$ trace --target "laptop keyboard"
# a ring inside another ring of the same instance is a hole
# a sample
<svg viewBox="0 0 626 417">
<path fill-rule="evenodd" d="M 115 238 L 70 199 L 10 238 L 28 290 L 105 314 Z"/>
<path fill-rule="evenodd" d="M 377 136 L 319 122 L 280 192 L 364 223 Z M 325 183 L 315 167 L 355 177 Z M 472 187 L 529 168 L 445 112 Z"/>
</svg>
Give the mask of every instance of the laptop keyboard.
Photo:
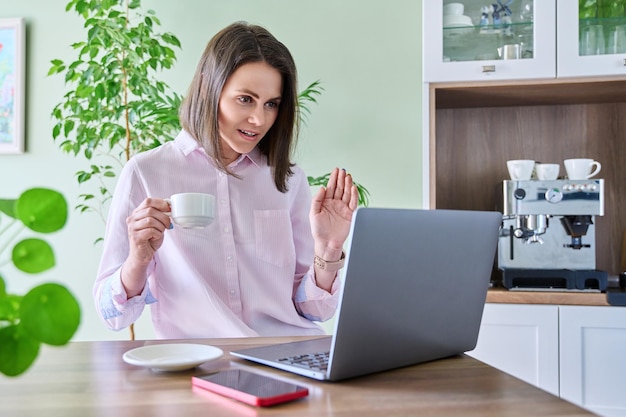
<svg viewBox="0 0 626 417">
<path fill-rule="evenodd" d="M 280 362 L 289 364 L 301 367 L 308 369 L 319 371 L 326 371 L 328 367 L 329 357 L 329 352 L 317 352 L 319 353 L 314 353 L 298 355 L 283 358 L 279 359 Z"/>
</svg>

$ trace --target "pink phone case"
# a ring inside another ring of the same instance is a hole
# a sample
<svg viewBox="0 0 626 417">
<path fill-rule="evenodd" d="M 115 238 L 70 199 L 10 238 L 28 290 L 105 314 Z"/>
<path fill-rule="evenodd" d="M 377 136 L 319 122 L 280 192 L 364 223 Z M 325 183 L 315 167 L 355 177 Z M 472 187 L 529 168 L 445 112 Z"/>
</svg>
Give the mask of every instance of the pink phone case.
<svg viewBox="0 0 626 417">
<path fill-rule="evenodd" d="M 202 379 L 207 377 L 209 378 L 216 375 L 196 376 L 192 376 L 192 384 L 198 387 L 223 395 L 254 406 L 270 406 L 294 400 L 308 396 L 308 388 L 284 382 L 267 376 L 256 374 L 241 370 L 236 370 L 247 376 L 254 378 L 265 387 L 274 385 L 279 391 L 272 389 L 272 393 L 250 392 L 244 392 L 236 387 L 223 385 L 209 379 Z"/>
</svg>

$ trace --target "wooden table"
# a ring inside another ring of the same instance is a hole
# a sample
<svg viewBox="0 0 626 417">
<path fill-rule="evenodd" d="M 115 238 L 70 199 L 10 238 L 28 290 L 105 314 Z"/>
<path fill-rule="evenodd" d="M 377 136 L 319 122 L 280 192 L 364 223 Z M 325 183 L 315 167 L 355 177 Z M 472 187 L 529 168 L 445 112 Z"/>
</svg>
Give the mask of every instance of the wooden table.
<svg viewBox="0 0 626 417">
<path fill-rule="evenodd" d="M 222 358 L 191 370 L 172 373 L 158 372 L 124 363 L 121 356 L 129 349 L 161 341 L 124 341 L 74 342 L 59 348 L 44 347 L 34 366 L 25 374 L 16 378 L 0 377 L 0 417 L 122 417 L 165 416 L 169 417 L 278 415 L 283 416 L 360 416 L 521 416 L 587 416 L 593 414 L 465 355 L 339 382 L 319 382 L 234 358 L 228 352 L 237 348 L 300 339 L 292 338 L 208 339 L 190 341 L 221 347 L 226 353 Z M 191 376 L 225 369 L 230 367 L 244 367 L 294 381 L 309 388 L 311 394 L 305 399 L 268 408 L 255 408 L 206 391 L 192 389 Z"/>
</svg>

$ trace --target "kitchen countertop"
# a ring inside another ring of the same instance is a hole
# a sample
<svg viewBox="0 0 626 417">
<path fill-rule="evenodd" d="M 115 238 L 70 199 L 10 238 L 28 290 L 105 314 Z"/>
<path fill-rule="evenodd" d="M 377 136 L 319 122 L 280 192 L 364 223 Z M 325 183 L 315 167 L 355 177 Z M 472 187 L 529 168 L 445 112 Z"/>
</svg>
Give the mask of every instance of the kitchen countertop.
<svg viewBox="0 0 626 417">
<path fill-rule="evenodd" d="M 588 306 L 610 306 L 606 297 L 606 293 L 594 292 L 576 292 L 554 291 L 520 291 L 516 290 L 512 291 L 504 288 L 493 288 L 488 291 L 487 298 L 487 303 L 531 304 L 575 305 Z"/>
</svg>

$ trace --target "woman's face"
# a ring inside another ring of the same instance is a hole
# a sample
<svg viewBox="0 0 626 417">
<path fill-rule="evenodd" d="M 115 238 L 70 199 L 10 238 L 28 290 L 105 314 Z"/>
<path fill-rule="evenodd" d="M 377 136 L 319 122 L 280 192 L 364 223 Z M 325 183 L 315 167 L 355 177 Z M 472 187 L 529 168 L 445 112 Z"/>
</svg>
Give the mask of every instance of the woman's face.
<svg viewBox="0 0 626 417">
<path fill-rule="evenodd" d="M 226 166 L 236 160 L 240 155 L 251 152 L 272 126 L 276 119 L 278 114 L 282 90 L 282 78 L 280 72 L 264 62 L 246 63 L 240 67 L 227 79 L 219 100 L 218 119 L 223 158 L 223 162 Z"/>
</svg>

